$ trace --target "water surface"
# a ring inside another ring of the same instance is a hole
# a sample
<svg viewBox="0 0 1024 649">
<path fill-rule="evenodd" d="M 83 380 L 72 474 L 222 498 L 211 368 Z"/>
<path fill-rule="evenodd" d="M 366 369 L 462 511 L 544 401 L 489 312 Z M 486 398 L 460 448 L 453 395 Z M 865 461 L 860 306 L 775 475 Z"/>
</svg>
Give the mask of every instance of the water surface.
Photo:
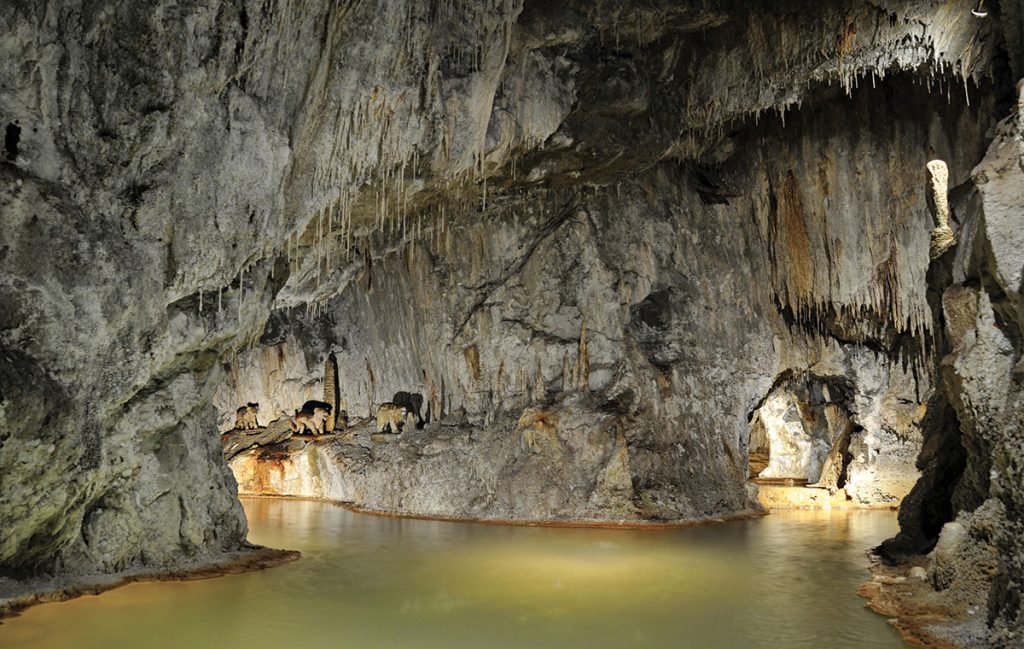
<svg viewBox="0 0 1024 649">
<path fill-rule="evenodd" d="M 288 500 L 242 499 L 250 522 L 252 542 L 302 550 L 303 560 L 265 571 L 200 581 L 134 584 L 102 594 L 33 608 L 0 626 L 0 646 L 30 649 L 207 648 L 227 649 L 334 648 L 588 648 L 612 647 L 873 649 L 905 647 L 883 618 L 866 610 L 854 590 L 867 576 L 865 550 L 896 532 L 896 515 L 888 512 L 778 512 L 762 519 L 675 530 L 618 530 L 509 527 L 387 518 L 355 514 L 330 504 Z"/>
</svg>

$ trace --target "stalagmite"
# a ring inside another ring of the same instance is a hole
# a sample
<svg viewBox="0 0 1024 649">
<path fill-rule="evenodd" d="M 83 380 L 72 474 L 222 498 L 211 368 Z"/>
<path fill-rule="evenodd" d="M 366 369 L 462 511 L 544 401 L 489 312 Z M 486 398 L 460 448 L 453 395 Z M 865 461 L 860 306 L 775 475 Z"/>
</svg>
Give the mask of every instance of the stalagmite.
<svg viewBox="0 0 1024 649">
<path fill-rule="evenodd" d="M 438 403 L 439 401 L 439 416 L 443 417 L 445 413 L 450 411 L 449 408 L 451 401 L 451 396 L 448 391 L 448 387 L 443 375 L 440 380 L 440 389 Z"/>
<path fill-rule="evenodd" d="M 325 362 L 324 377 L 324 401 L 332 406 L 326 422 L 326 430 L 329 432 L 334 431 L 338 420 L 338 387 L 339 383 L 337 357 L 332 351 L 328 356 Z"/>
<path fill-rule="evenodd" d="M 941 160 L 933 160 L 927 163 L 927 169 L 929 176 L 928 205 L 937 226 L 931 232 L 930 259 L 936 259 L 952 247 L 956 242 L 954 234 L 949 225 L 948 180 L 948 170 L 946 164 Z"/>
<path fill-rule="evenodd" d="M 369 292 L 372 288 L 372 258 L 369 246 L 369 241 L 367 240 L 364 245 L 364 253 L 362 281 L 364 282 L 366 291 Z"/>
<path fill-rule="evenodd" d="M 433 421 L 441 418 L 441 414 L 440 409 L 438 393 L 435 382 L 430 379 L 427 383 L 429 394 L 430 414 L 429 419 Z"/>
<path fill-rule="evenodd" d="M 376 386 L 376 380 L 369 358 L 365 358 L 368 379 L 367 380 L 367 392 L 368 412 L 372 417 L 373 411 L 372 406 L 375 400 Z"/>
</svg>

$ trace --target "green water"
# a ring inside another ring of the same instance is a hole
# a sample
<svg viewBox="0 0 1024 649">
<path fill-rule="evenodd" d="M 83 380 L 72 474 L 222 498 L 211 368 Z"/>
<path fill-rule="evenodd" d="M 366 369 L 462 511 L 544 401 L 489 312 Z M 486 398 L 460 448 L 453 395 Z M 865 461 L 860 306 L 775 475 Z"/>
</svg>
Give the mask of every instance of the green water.
<svg viewBox="0 0 1024 649">
<path fill-rule="evenodd" d="M 324 503 L 262 499 L 243 501 L 250 523 L 252 542 L 302 550 L 303 560 L 266 571 L 193 582 L 133 584 L 101 595 L 33 608 L 0 626 L 0 646 L 26 648 L 218 648 L 392 648 L 615 647 L 863 649 L 904 646 L 882 617 L 865 610 L 854 589 L 867 578 L 865 550 L 896 531 L 896 514 L 885 512 L 780 512 L 758 520 L 684 529 L 642 531 L 508 527 L 395 519 L 355 514 Z"/>
</svg>

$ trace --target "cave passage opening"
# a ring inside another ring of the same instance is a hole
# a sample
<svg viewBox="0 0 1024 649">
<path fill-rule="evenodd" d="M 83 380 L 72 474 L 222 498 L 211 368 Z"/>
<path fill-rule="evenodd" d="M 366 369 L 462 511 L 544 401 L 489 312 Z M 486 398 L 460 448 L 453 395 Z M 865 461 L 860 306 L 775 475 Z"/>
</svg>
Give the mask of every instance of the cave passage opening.
<svg viewBox="0 0 1024 649">
<path fill-rule="evenodd" d="M 856 421 L 848 406 L 850 387 L 821 379 L 788 377 L 778 382 L 751 416 L 748 458 L 748 479 L 756 484 L 821 488 L 833 493 L 844 488 L 848 482 L 850 466 L 854 458 L 851 447 L 854 438 L 863 434 L 863 429 Z"/>
</svg>

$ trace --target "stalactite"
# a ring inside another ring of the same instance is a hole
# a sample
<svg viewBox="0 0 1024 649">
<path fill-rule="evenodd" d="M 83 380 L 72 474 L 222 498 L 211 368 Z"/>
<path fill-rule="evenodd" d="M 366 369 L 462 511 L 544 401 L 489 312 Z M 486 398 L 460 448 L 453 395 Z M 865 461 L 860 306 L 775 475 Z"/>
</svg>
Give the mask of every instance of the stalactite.
<svg viewBox="0 0 1024 649">
<path fill-rule="evenodd" d="M 570 361 L 569 351 L 565 350 L 563 358 L 562 377 L 562 392 L 568 392 L 573 388 L 572 375 L 572 368 Z"/>
<path fill-rule="evenodd" d="M 589 389 L 589 376 L 590 372 L 589 349 L 587 338 L 587 330 L 585 322 L 581 326 L 581 331 L 579 343 L 579 369 L 576 384 L 579 390 L 586 391 Z"/>
<path fill-rule="evenodd" d="M 952 247 L 956 241 L 952 230 L 949 225 L 948 182 L 948 170 L 946 164 L 941 160 L 931 160 L 926 166 L 929 176 L 928 199 L 928 205 L 936 224 L 931 233 L 930 252 L 930 259 L 936 259 Z"/>
<path fill-rule="evenodd" d="M 447 385 L 444 376 L 442 376 L 440 382 L 439 407 L 439 418 L 444 416 L 446 411 L 446 400 L 450 401 L 450 396 L 447 392 Z"/>
<path fill-rule="evenodd" d="M 540 359 L 538 359 L 531 398 L 534 403 L 542 402 L 546 397 L 546 387 L 543 375 L 542 364 Z"/>
<path fill-rule="evenodd" d="M 463 351 L 465 359 L 470 375 L 474 381 L 479 381 L 480 377 L 480 361 L 478 348 L 475 344 L 467 347 Z"/>
<path fill-rule="evenodd" d="M 237 301 L 237 317 L 240 323 L 241 322 L 242 312 L 242 306 L 244 298 L 244 289 L 243 285 L 244 277 L 244 269 L 241 269 L 239 277 L 239 291 Z"/>
</svg>

